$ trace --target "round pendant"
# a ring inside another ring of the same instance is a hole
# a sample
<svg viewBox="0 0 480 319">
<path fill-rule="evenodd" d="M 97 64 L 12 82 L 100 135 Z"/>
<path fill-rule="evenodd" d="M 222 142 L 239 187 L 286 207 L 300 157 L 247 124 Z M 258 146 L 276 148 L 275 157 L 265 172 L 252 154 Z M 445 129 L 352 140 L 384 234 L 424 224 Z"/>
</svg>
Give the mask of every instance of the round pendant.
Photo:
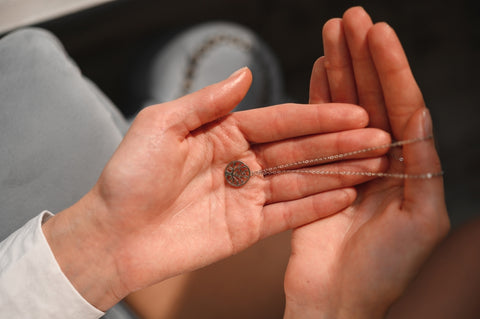
<svg viewBox="0 0 480 319">
<path fill-rule="evenodd" d="M 244 163 L 240 161 L 232 161 L 226 166 L 224 174 L 226 180 L 229 185 L 236 187 L 240 187 L 247 183 L 251 175 L 249 167 Z"/>
</svg>

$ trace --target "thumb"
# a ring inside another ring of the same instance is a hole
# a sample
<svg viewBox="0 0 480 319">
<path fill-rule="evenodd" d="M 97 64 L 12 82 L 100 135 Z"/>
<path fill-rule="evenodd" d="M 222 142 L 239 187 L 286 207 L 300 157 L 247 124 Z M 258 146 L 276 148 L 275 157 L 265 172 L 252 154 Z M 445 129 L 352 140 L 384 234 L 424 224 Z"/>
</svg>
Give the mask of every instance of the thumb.
<svg viewBox="0 0 480 319">
<path fill-rule="evenodd" d="M 252 81 L 252 75 L 250 71 L 247 67 L 243 67 L 235 72 L 226 79 L 180 98 L 174 101 L 168 103 L 168 108 L 180 116 L 178 119 L 189 132 L 194 130 L 205 124 L 215 120 L 229 113 L 244 97 L 248 91 Z"/>
<path fill-rule="evenodd" d="M 404 134 L 405 139 L 412 139 L 425 137 L 426 139 L 415 143 L 404 145 L 405 173 L 409 175 L 419 175 L 424 178 L 413 178 L 405 180 L 405 205 L 411 205 L 412 211 L 428 206 L 433 207 L 444 204 L 443 178 L 437 175 L 442 171 L 439 157 L 436 151 L 433 138 L 426 138 L 433 136 L 431 116 L 427 108 L 423 107 L 415 111 L 408 122 Z"/>
</svg>

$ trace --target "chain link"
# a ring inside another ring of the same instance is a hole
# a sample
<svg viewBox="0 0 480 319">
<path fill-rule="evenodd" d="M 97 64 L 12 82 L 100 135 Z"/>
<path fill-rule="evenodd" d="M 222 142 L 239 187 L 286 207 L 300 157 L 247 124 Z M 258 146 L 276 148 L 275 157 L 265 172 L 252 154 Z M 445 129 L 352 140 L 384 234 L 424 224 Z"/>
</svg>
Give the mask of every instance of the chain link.
<svg viewBox="0 0 480 319">
<path fill-rule="evenodd" d="M 356 176 L 366 176 L 403 179 L 430 179 L 434 177 L 442 176 L 443 172 L 428 173 L 420 174 L 388 173 L 364 171 L 336 171 L 322 170 L 304 169 L 307 167 L 316 165 L 327 162 L 335 161 L 343 159 L 347 159 L 353 156 L 360 154 L 372 152 L 380 149 L 398 147 L 405 145 L 427 140 L 434 138 L 430 136 L 406 140 L 398 141 L 391 143 L 338 154 L 320 157 L 312 159 L 283 164 L 273 167 L 251 172 L 251 176 L 265 176 L 291 173 L 304 174 L 329 175 Z"/>
</svg>

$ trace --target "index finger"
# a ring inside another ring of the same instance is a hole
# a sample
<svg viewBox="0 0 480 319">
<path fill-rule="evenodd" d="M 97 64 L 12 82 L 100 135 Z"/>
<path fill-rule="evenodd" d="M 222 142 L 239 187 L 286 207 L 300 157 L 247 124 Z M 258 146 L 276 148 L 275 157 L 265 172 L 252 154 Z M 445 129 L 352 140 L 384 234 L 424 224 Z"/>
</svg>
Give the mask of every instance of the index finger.
<svg viewBox="0 0 480 319">
<path fill-rule="evenodd" d="M 306 105 L 298 104 L 285 104 L 234 113 L 230 116 L 237 122 L 237 125 L 247 140 L 252 143 L 264 143 L 277 141 L 302 136 L 362 128 L 368 125 L 368 115 L 364 109 L 355 105 L 339 103 L 333 103 L 329 104 L 310 104 Z"/>
<path fill-rule="evenodd" d="M 352 61 L 356 85 L 359 104 L 367 110 L 370 118 L 370 125 L 384 130 L 389 131 L 390 129 L 384 103 L 384 99 L 379 79 L 368 47 L 367 36 L 368 32 L 373 25 L 371 18 L 363 8 L 359 7 L 353 7 L 346 11 L 343 17 L 345 35 Z"/>
<path fill-rule="evenodd" d="M 377 70 L 381 85 L 383 90 L 384 98 L 390 124 L 394 138 L 398 140 L 404 139 L 404 133 L 407 122 L 417 109 L 425 107 L 425 105 L 422 94 L 413 76 L 407 59 L 400 42 L 393 29 L 385 23 L 378 23 L 371 28 L 368 34 L 368 42 L 374 63 Z"/>
</svg>

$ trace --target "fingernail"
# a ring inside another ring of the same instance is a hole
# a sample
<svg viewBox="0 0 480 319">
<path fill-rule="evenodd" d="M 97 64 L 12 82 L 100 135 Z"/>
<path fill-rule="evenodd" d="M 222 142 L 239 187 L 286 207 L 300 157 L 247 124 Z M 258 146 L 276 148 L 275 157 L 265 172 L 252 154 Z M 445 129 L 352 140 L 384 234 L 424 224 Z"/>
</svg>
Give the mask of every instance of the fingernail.
<svg viewBox="0 0 480 319">
<path fill-rule="evenodd" d="M 432 136 L 433 134 L 432 119 L 429 111 L 426 107 L 423 111 L 423 127 L 425 136 Z"/>
<path fill-rule="evenodd" d="M 244 72 L 247 67 L 245 66 L 241 68 L 232 73 L 228 78 L 231 79 L 229 78 L 233 78 Z"/>
<path fill-rule="evenodd" d="M 377 24 L 382 25 L 388 30 L 392 30 L 393 29 L 390 25 L 390 24 L 385 21 L 380 21 L 382 22 L 378 22 Z"/>
</svg>

